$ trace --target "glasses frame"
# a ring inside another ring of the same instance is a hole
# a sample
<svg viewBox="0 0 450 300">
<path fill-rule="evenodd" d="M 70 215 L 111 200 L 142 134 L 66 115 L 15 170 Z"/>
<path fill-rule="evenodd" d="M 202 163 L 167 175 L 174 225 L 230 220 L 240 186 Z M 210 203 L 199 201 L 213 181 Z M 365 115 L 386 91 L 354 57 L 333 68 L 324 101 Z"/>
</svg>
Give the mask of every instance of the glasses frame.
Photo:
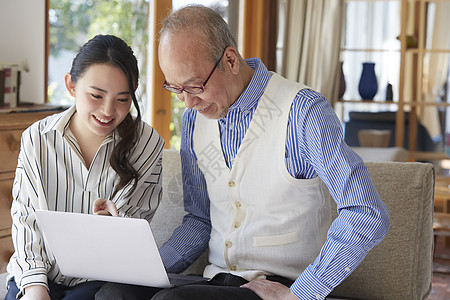
<svg viewBox="0 0 450 300">
<path fill-rule="evenodd" d="M 178 94 L 182 94 L 180 93 L 185 92 L 191 94 L 200 94 L 204 92 L 204 90 L 205 86 L 218 66 L 224 55 L 226 49 L 225 49 L 222 54 L 218 61 L 216 63 L 214 67 L 204 82 L 201 86 L 187 86 L 180 88 L 171 86 L 167 84 L 166 80 L 164 81 L 163 88 L 169 91 Z M 198 92 L 195 92 L 188 89 L 198 89 Z"/>
</svg>

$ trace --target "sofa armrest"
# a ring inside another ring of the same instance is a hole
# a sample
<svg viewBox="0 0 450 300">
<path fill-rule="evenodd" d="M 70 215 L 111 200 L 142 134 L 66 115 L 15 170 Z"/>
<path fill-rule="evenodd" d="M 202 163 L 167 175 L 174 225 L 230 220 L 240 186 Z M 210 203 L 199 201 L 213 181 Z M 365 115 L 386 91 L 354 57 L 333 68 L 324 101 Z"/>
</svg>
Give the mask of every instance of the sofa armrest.
<svg viewBox="0 0 450 300">
<path fill-rule="evenodd" d="M 383 241 L 372 249 L 356 270 L 333 291 L 331 297 L 352 297 L 360 299 L 426 299 L 431 291 L 433 248 L 433 221 L 434 173 L 433 165 L 426 163 L 380 162 L 365 162 L 379 195 L 386 205 L 390 214 L 390 229 Z M 333 201 L 331 210 L 336 213 L 336 207 Z"/>
</svg>

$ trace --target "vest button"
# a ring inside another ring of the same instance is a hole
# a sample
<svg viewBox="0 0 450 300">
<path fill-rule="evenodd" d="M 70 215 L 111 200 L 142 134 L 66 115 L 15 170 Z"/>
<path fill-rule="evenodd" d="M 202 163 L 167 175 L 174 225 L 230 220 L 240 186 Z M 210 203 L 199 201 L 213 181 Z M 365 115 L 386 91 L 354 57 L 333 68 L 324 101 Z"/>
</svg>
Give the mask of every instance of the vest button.
<svg viewBox="0 0 450 300">
<path fill-rule="evenodd" d="M 243 205 L 238 201 L 236 201 L 235 204 L 236 207 L 239 208 Z"/>
<path fill-rule="evenodd" d="M 237 269 L 238 268 L 234 265 L 230 266 L 230 268 L 231 271 L 236 271 Z"/>
<path fill-rule="evenodd" d="M 231 187 L 234 187 L 235 186 L 235 182 L 233 181 L 229 181 L 228 185 Z"/>
<path fill-rule="evenodd" d="M 225 245 L 227 248 L 231 248 L 232 246 L 232 242 L 230 241 L 226 241 Z"/>
<path fill-rule="evenodd" d="M 236 222 L 235 221 L 233 225 L 234 227 L 235 228 L 239 228 L 241 225 L 241 223 L 237 221 Z"/>
</svg>

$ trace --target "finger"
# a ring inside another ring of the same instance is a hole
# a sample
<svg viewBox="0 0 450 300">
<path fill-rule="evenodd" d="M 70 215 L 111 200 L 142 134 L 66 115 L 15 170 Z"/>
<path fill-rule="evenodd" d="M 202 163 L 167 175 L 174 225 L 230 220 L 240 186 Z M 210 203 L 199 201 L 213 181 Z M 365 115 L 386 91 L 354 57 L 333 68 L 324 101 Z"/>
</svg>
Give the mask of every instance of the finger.
<svg viewBox="0 0 450 300">
<path fill-rule="evenodd" d="M 95 213 L 101 210 L 104 210 L 107 200 L 103 198 L 99 198 L 95 200 L 93 204 L 93 212 Z"/>
<path fill-rule="evenodd" d="M 118 213 L 117 208 L 114 202 L 110 200 L 108 200 L 107 202 L 106 200 L 106 205 L 104 209 L 108 211 L 112 216 L 119 216 Z"/>
<path fill-rule="evenodd" d="M 248 283 L 241 286 L 241 287 L 248 288 L 257 294 L 260 298 L 264 299 L 283 299 L 290 294 L 290 289 L 280 283 L 267 280 L 263 279 L 259 279 L 257 280 L 253 280 Z"/>
<path fill-rule="evenodd" d="M 111 216 L 111 213 L 109 211 L 103 210 L 97 210 L 99 211 L 93 213 L 96 215 L 109 216 Z"/>
<path fill-rule="evenodd" d="M 262 281 L 264 280 L 253 280 L 241 286 L 242 287 L 247 288 L 251 290 L 256 293 L 259 297 L 263 299 L 267 299 L 269 295 L 267 293 L 267 285 Z"/>
</svg>

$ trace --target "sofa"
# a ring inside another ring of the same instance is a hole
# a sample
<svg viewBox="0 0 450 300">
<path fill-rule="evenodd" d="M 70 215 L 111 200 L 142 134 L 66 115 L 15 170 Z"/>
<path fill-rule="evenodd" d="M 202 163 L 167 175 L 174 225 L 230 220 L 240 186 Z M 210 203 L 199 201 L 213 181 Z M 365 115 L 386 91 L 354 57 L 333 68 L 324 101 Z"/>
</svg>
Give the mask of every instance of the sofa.
<svg viewBox="0 0 450 300">
<path fill-rule="evenodd" d="M 372 249 L 360 265 L 342 284 L 337 287 L 327 299 L 372 299 L 401 300 L 426 299 L 431 291 L 433 243 L 433 231 L 432 224 L 433 216 L 434 170 L 432 164 L 422 163 L 398 162 L 367 162 L 368 170 L 380 196 L 390 210 L 391 225 L 389 233 L 379 245 Z M 160 206 L 151 223 L 157 243 L 161 244 L 171 235 L 173 231 L 181 222 L 184 214 L 182 198 L 182 185 L 179 155 L 177 151 L 165 150 L 163 160 L 163 181 L 164 195 Z M 207 263 L 207 253 L 205 253 L 184 273 L 195 274 L 200 274 Z M 4 299 L 5 285 L 1 284 L 0 299 Z M 336 204 L 331 200 L 332 211 L 336 217 Z M 1 274 L 0 280 L 4 283 L 6 274 Z"/>
</svg>

